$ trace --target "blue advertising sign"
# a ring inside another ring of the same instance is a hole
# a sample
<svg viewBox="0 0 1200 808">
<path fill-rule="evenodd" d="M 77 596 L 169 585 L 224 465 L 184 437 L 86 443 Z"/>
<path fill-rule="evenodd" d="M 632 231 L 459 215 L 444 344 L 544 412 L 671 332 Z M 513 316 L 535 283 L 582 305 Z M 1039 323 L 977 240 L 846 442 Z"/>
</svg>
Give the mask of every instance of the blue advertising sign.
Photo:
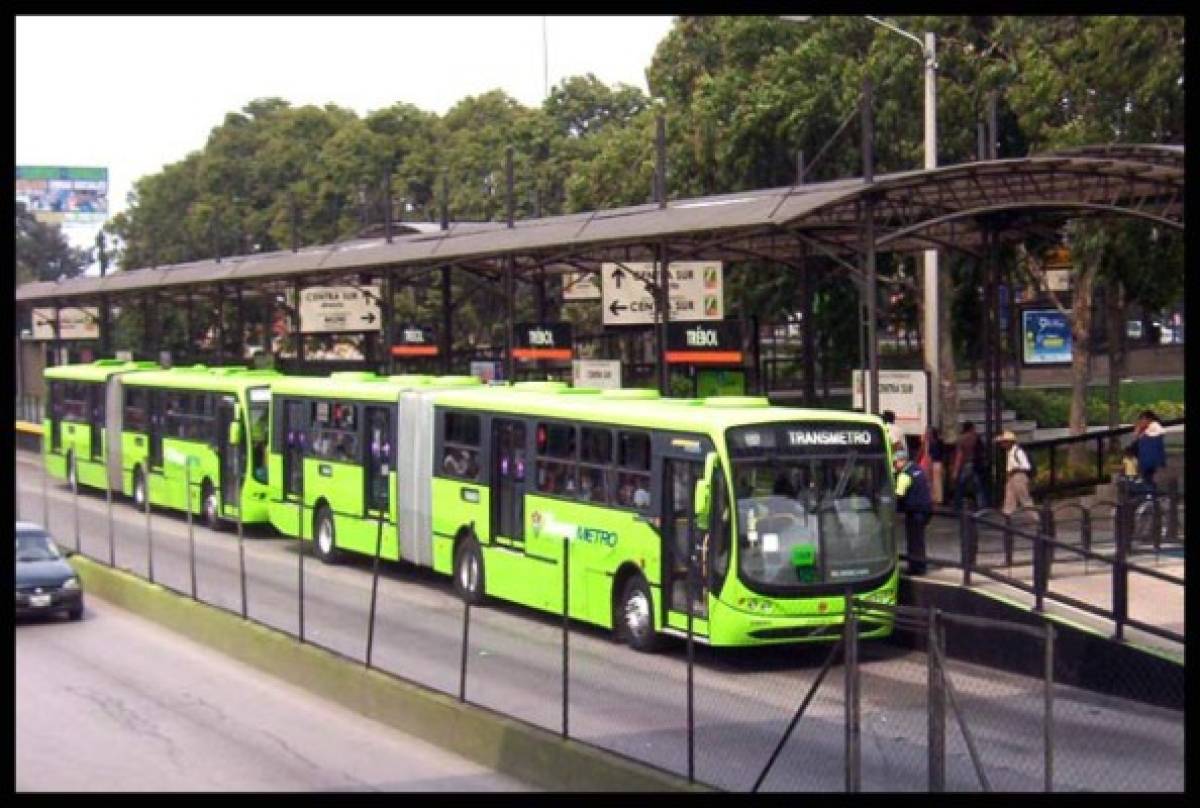
<svg viewBox="0 0 1200 808">
<path fill-rule="evenodd" d="M 1032 309 L 1022 311 L 1023 359 L 1024 364 L 1057 364 L 1070 363 L 1072 347 L 1071 325 L 1069 317 L 1056 309 Z"/>
</svg>

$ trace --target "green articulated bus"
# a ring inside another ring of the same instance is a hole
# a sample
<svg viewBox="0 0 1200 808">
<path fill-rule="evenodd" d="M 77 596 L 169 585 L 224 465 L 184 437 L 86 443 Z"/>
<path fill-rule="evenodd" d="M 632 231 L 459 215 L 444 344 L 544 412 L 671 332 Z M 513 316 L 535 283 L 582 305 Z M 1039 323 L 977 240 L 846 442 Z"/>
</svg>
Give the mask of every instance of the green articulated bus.
<svg viewBox="0 0 1200 808">
<path fill-rule="evenodd" d="M 471 376 L 380 376 L 367 372 L 340 372 L 325 378 L 286 377 L 272 384 L 269 473 L 269 519 L 279 533 L 313 542 L 316 555 L 326 562 L 334 562 L 345 550 L 373 555 L 379 542 L 381 558 L 397 560 L 402 556 L 397 539 L 398 505 L 399 468 L 411 465 L 412 442 L 417 440 L 425 453 L 431 452 L 431 424 L 414 425 L 424 433 L 398 432 L 410 391 L 481 386 L 480 380 Z M 403 557 L 418 560 L 409 551 Z M 411 475 L 404 484 L 413 484 Z"/>
<path fill-rule="evenodd" d="M 208 367 L 196 365 L 127 375 L 120 385 L 120 453 L 114 463 L 120 474 L 120 491 L 131 496 L 140 509 L 148 499 L 151 504 L 201 514 L 210 528 L 240 517 L 245 524 L 268 522 L 267 436 L 271 385 L 284 376 L 272 370 L 250 370 L 243 367 Z"/>
<path fill-rule="evenodd" d="M 651 390 L 587 390 L 549 381 L 462 389 L 430 383 L 409 384 L 328 380 L 284 381 L 274 387 L 271 467 L 273 524 L 288 535 L 317 536 L 316 553 L 329 562 L 339 550 L 374 553 L 379 514 L 385 514 L 383 554 L 450 574 L 463 599 L 479 604 L 485 594 L 551 612 L 562 613 L 564 562 L 569 562 L 569 616 L 610 628 L 639 650 L 655 649 L 664 634 L 684 635 L 690 615 L 695 638 L 719 646 L 828 640 L 840 635 L 846 592 L 884 603 L 895 603 L 898 573 L 890 451 L 880 419 L 857 413 L 772 407 L 762 398 L 663 399 Z M 893 629 L 890 618 L 864 618 L 861 636 L 885 636 Z"/>
<path fill-rule="evenodd" d="M 49 475 L 68 482 L 71 486 L 84 485 L 104 490 L 120 488 L 120 383 L 127 375 L 160 368 L 155 362 L 130 362 L 113 359 L 101 359 L 89 364 L 66 365 L 47 368 L 44 372 L 48 392 L 43 423 L 43 461 Z"/>
</svg>

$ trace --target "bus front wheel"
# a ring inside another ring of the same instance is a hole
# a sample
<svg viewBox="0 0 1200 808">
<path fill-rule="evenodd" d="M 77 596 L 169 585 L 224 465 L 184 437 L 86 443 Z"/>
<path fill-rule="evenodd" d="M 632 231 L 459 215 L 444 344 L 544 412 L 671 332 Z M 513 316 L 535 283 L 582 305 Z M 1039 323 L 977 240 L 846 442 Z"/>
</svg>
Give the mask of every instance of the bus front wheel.
<svg viewBox="0 0 1200 808">
<path fill-rule="evenodd" d="M 657 651 L 661 644 L 661 636 L 654 630 L 653 617 L 653 602 L 649 588 L 644 578 L 636 574 L 625 583 L 618 610 L 619 624 L 619 635 L 623 637 L 634 650 L 647 653 Z"/>
<path fill-rule="evenodd" d="M 206 480 L 203 485 L 202 490 L 202 508 L 203 516 L 206 526 L 214 531 L 220 529 L 221 525 L 218 508 L 217 498 L 215 490 L 210 482 Z"/>
<path fill-rule="evenodd" d="M 473 605 L 481 605 L 484 599 L 484 569 L 482 555 L 477 540 L 471 535 L 459 544 L 455 557 L 454 587 L 456 591 L 463 600 Z"/>
</svg>

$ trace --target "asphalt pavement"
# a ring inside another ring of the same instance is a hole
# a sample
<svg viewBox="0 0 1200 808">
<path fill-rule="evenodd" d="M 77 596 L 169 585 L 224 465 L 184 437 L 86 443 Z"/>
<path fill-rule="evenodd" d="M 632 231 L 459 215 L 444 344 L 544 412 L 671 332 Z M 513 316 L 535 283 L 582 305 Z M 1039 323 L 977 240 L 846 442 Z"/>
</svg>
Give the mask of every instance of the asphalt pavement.
<svg viewBox="0 0 1200 808">
<path fill-rule="evenodd" d="M 378 723 L 251 668 L 97 598 L 91 598 L 83 621 L 69 622 L 55 618 L 23 620 L 16 628 L 16 791 L 525 791 L 531 787 L 412 736 Z"/>
</svg>

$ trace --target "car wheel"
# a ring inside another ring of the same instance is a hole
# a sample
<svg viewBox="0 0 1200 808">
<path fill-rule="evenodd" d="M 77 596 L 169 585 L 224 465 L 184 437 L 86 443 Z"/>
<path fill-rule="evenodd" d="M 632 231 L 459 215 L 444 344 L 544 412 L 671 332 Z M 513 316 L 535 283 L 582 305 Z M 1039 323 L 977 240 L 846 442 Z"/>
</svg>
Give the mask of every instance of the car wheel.
<svg viewBox="0 0 1200 808">
<path fill-rule="evenodd" d="M 221 526 L 221 520 L 219 514 L 216 492 L 211 483 L 206 480 L 203 485 L 202 490 L 202 512 L 205 523 L 211 530 L 219 530 Z"/>
<path fill-rule="evenodd" d="M 455 590 L 464 601 L 473 605 L 482 605 L 485 593 L 484 566 L 481 550 L 474 536 L 469 536 L 460 543 L 455 556 L 455 565 L 454 582 Z"/>
<path fill-rule="evenodd" d="M 619 632 L 632 648 L 638 651 L 648 653 L 658 650 L 661 645 L 661 636 L 654 630 L 653 619 L 653 600 L 648 586 L 643 576 L 635 575 L 626 582 L 622 594 L 618 611 L 619 623 Z"/>
<path fill-rule="evenodd" d="M 83 613 L 83 607 L 79 605 L 79 607 L 68 610 L 68 616 L 70 620 L 75 621 L 81 620 Z"/>
<path fill-rule="evenodd" d="M 341 555 L 336 546 L 336 528 L 331 512 L 327 506 L 322 505 L 318 510 L 314 519 L 313 531 L 314 541 L 314 550 L 316 555 L 323 563 L 330 564 L 336 563 Z"/>
<path fill-rule="evenodd" d="M 144 510 L 147 506 L 148 498 L 147 481 L 144 473 L 139 466 L 134 472 L 133 497 L 135 504 L 139 510 Z"/>
</svg>

